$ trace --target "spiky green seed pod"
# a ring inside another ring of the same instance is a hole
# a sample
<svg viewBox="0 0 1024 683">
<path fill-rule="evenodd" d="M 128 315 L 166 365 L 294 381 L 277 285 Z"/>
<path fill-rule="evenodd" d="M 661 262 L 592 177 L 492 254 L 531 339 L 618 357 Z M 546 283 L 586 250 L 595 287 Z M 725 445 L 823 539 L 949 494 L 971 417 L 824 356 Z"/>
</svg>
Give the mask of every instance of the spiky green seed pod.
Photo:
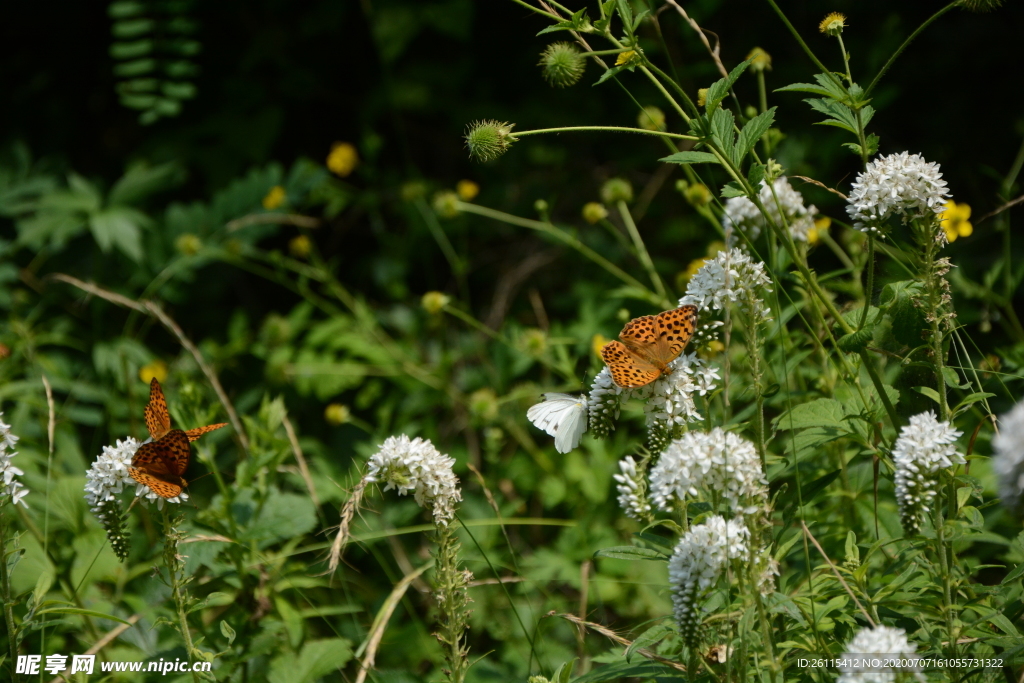
<svg viewBox="0 0 1024 683">
<path fill-rule="evenodd" d="M 573 44 L 566 42 L 557 42 L 548 46 L 541 55 L 540 64 L 544 78 L 554 87 L 568 87 L 577 83 L 583 75 L 586 65 L 586 59 Z"/>
<path fill-rule="evenodd" d="M 969 11 L 976 12 L 985 12 L 995 10 L 1002 6 L 1002 0 L 962 0 L 961 5 L 963 7 Z"/>
<path fill-rule="evenodd" d="M 464 137 L 471 158 L 480 161 L 491 161 L 503 155 L 515 140 L 511 132 L 515 124 L 504 123 L 493 120 L 482 120 L 470 124 Z"/>
</svg>

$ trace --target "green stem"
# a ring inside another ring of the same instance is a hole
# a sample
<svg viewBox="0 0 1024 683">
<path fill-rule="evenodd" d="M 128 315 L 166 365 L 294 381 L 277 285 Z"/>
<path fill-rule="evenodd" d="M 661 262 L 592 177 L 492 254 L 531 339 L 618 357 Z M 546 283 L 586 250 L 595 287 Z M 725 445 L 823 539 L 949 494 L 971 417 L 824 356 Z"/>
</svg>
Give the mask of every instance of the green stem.
<svg viewBox="0 0 1024 683">
<path fill-rule="evenodd" d="M 949 557 L 947 555 L 947 545 L 944 526 L 945 521 L 940 500 L 936 506 L 935 519 L 937 542 L 937 549 L 940 561 L 940 570 L 942 574 L 943 596 L 943 610 L 945 617 L 948 640 L 948 648 L 945 653 L 949 657 L 956 657 L 956 631 L 954 620 Z M 959 672 L 955 667 L 947 667 L 947 672 L 953 674 L 952 681 L 960 681 Z"/>
<path fill-rule="evenodd" d="M 648 294 L 653 302 L 657 299 L 656 295 L 641 283 L 620 268 L 609 261 L 576 238 L 552 224 L 523 218 L 510 214 L 478 205 L 459 201 L 455 204 L 458 210 L 479 215 L 510 224 L 535 230 L 548 235 L 573 248 L 623 282 Z"/>
<path fill-rule="evenodd" d="M 662 70 L 651 62 L 646 62 L 647 67 L 655 72 L 659 76 L 671 85 L 689 107 L 695 116 L 699 116 L 699 110 L 696 104 L 678 83 Z M 689 118 L 684 115 L 684 119 L 688 122 Z"/>
<path fill-rule="evenodd" d="M 775 2 L 775 0 L 766 0 L 776 13 L 810 59 L 822 72 L 842 87 L 842 85 L 835 76 L 816 56 L 806 43 L 798 32 Z"/>
<path fill-rule="evenodd" d="M 11 680 L 14 683 L 20 676 L 14 673 L 17 659 L 18 647 L 13 611 L 14 601 L 12 597 L 7 556 L 8 524 L 5 516 L 0 509 L 0 598 L 3 602 L 4 619 L 8 637 L 9 657 L 7 662 L 10 668 Z"/>
<path fill-rule="evenodd" d="M 631 238 L 638 257 L 646 270 L 658 297 L 665 299 L 665 288 L 655 268 L 652 260 L 625 201 L 620 200 L 616 203 L 624 224 Z"/>
<path fill-rule="evenodd" d="M 572 126 L 568 127 L 550 128 L 516 132 L 509 137 L 514 141 L 522 137 L 538 134 L 585 131 L 625 132 L 694 141 L 700 140 L 695 136 L 687 135 L 627 127 L 607 126 Z"/>
<path fill-rule="evenodd" d="M 164 539 L 164 559 L 172 589 L 172 596 L 174 601 L 179 623 L 179 630 L 185 642 L 186 652 L 192 672 L 193 682 L 199 683 L 200 679 L 198 673 L 194 671 L 195 655 L 196 649 L 193 643 L 187 619 L 187 606 L 183 588 L 183 579 L 178 575 L 183 564 L 178 558 L 179 533 L 176 528 L 169 509 L 165 509 L 163 513 Z"/>
<path fill-rule="evenodd" d="M 858 325 L 858 331 L 865 327 L 873 295 L 874 265 L 874 237 L 873 233 L 868 233 L 868 244 L 867 265 L 868 269 L 866 285 L 864 293 L 865 301 L 861 319 Z"/>
<path fill-rule="evenodd" d="M 532 11 L 559 22 L 564 20 L 559 16 L 537 8 L 521 0 L 511 0 L 511 1 Z"/>
<path fill-rule="evenodd" d="M 865 91 L 864 98 L 867 99 L 878 83 L 901 54 L 918 35 L 933 22 L 956 6 L 960 4 L 960 0 L 954 0 L 931 16 L 914 31 L 900 46 L 896 51 L 883 66 Z"/>
<path fill-rule="evenodd" d="M 760 360 L 761 352 L 761 340 L 759 332 L 759 322 L 751 316 L 752 319 L 748 321 L 751 348 L 748 349 L 751 365 L 751 370 L 755 394 L 756 406 L 755 418 L 756 444 L 760 458 L 762 470 L 767 472 L 766 459 L 764 414 L 764 404 L 762 376 Z M 752 301 L 750 310 L 754 310 Z"/>
</svg>

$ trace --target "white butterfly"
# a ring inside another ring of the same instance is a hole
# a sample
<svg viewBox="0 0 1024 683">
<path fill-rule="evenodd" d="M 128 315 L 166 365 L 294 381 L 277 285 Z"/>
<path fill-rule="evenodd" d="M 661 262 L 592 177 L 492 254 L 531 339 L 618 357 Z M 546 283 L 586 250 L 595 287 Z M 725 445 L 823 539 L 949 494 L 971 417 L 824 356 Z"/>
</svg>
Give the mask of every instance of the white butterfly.
<svg viewBox="0 0 1024 683">
<path fill-rule="evenodd" d="M 577 396 L 553 392 L 543 394 L 544 401 L 532 406 L 527 413 L 528 419 L 538 428 L 555 438 L 555 447 L 558 452 L 565 454 L 577 447 L 588 425 L 588 414 L 587 399 L 585 395 Z"/>
</svg>

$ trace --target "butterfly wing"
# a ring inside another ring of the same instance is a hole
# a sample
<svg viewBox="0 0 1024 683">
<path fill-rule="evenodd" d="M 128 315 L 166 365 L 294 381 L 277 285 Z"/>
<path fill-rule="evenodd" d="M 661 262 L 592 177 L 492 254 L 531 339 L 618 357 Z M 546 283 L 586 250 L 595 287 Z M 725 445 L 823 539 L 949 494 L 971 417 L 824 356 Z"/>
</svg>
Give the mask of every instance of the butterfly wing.
<svg viewBox="0 0 1024 683">
<path fill-rule="evenodd" d="M 538 428 L 555 438 L 556 450 L 561 453 L 567 453 L 576 447 L 587 427 L 587 410 L 585 397 L 552 392 L 543 394 L 545 401 L 532 406 L 527 413 L 527 417 Z"/>
<path fill-rule="evenodd" d="M 695 331 L 697 316 L 697 307 L 689 305 L 672 310 L 663 312 L 654 317 L 653 330 L 657 340 L 650 348 L 652 359 L 656 365 L 664 366 L 677 358 L 685 348 Z"/>
<path fill-rule="evenodd" d="M 226 426 L 229 423 L 219 423 L 210 425 L 202 427 L 196 428 L 185 431 L 187 437 L 189 442 L 195 441 L 203 435 L 207 433 Z"/>
<path fill-rule="evenodd" d="M 151 381 L 149 402 L 145 408 L 145 422 L 152 439 L 157 442 L 171 430 L 171 422 L 166 401 L 158 380 L 154 377 Z"/>
<path fill-rule="evenodd" d="M 185 484 L 182 477 L 188 465 L 190 450 L 188 438 L 182 430 L 170 430 L 162 439 L 142 444 L 133 456 L 131 465 L 128 469 L 129 474 L 135 481 L 148 487 L 160 497 L 171 498 L 180 494 Z"/>
<path fill-rule="evenodd" d="M 629 348 L 624 343 L 617 341 L 612 341 L 601 347 L 601 355 L 610 370 L 613 381 L 619 386 L 625 388 L 635 388 L 647 385 L 655 380 L 662 374 L 662 370 L 646 358 Z"/>
</svg>

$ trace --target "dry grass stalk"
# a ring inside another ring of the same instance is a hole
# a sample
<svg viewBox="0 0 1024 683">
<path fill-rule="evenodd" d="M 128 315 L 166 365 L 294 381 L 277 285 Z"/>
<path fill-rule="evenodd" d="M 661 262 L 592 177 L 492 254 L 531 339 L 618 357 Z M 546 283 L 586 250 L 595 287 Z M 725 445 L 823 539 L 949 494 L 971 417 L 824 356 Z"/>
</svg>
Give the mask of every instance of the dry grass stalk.
<svg viewBox="0 0 1024 683">
<path fill-rule="evenodd" d="M 357 484 L 342 509 L 340 522 L 337 535 L 331 547 L 329 558 L 328 573 L 333 574 L 339 565 L 344 548 L 351 536 L 350 529 L 351 522 L 359 507 L 367 482 L 364 477 Z"/>
<path fill-rule="evenodd" d="M 546 616 L 563 618 L 575 624 L 581 629 L 588 629 L 601 635 L 627 648 L 631 646 L 632 642 L 609 628 L 597 623 L 587 621 L 575 615 L 566 613 L 559 613 L 552 611 Z M 639 648 L 634 652 L 646 658 L 660 663 L 680 671 L 686 672 L 686 667 L 681 664 L 660 656 L 644 648 Z"/>
<path fill-rule="evenodd" d="M 434 565 L 434 561 L 430 561 L 406 576 L 396 585 L 382 606 L 375 618 L 368 638 L 358 650 L 356 655 L 364 654 L 355 683 L 363 683 L 370 669 L 374 666 L 375 656 L 391 616 L 412 583 L 428 569 Z"/>
</svg>

